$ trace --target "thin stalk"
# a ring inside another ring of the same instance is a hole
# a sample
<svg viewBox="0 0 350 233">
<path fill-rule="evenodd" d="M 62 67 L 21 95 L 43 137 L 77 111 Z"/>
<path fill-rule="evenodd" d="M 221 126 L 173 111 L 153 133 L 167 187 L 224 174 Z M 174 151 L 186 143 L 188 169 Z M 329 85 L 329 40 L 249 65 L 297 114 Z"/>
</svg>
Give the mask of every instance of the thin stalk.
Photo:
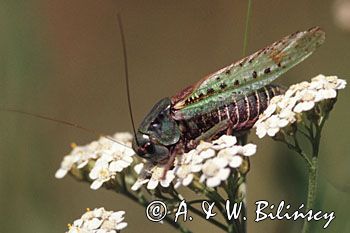
<svg viewBox="0 0 350 233">
<path fill-rule="evenodd" d="M 310 142 L 314 139 L 311 137 L 305 132 L 301 129 L 298 129 L 299 132 L 304 136 L 305 136 Z"/>
<path fill-rule="evenodd" d="M 248 39 L 249 29 L 251 13 L 252 5 L 252 0 L 248 0 L 248 3 L 246 16 L 245 29 L 243 43 L 243 57 L 246 56 L 246 52 L 248 45 Z"/>
<path fill-rule="evenodd" d="M 293 137 L 294 141 L 294 145 L 295 151 L 301 155 L 304 160 L 306 160 L 306 161 L 310 168 L 312 166 L 311 162 L 309 158 L 306 153 L 302 150 L 299 144 L 296 134 L 294 134 Z M 310 141 L 311 143 L 313 142 L 311 141 Z"/>
<path fill-rule="evenodd" d="M 239 187 L 241 183 L 237 176 L 238 174 L 239 173 L 234 173 L 229 177 L 228 181 L 228 185 L 226 185 L 225 190 L 227 194 L 230 201 L 230 203 L 234 203 L 236 200 L 236 194 Z M 227 217 L 228 228 L 229 229 L 227 229 L 229 233 L 235 233 L 240 232 L 240 222 L 236 219 L 232 219 L 230 222 Z"/>
<path fill-rule="evenodd" d="M 308 188 L 307 200 L 306 207 L 306 211 L 307 211 L 313 208 L 315 203 L 317 190 L 318 170 L 318 159 L 317 157 L 313 157 L 312 160 L 312 165 L 309 169 Z M 306 233 L 309 232 L 310 227 L 310 223 L 305 217 L 302 231 L 302 233 Z"/>
<path fill-rule="evenodd" d="M 311 167 L 312 164 L 310 159 L 309 159 L 307 155 L 303 150 L 302 152 L 301 148 L 288 142 L 284 140 L 280 140 L 275 138 L 275 140 L 284 144 L 287 145 L 288 148 L 293 150 L 299 154 L 303 159 L 306 163 L 308 167 Z"/>
<path fill-rule="evenodd" d="M 312 154 L 311 165 L 309 168 L 308 189 L 308 194 L 307 198 L 306 209 L 307 211 L 311 209 L 313 209 L 315 202 L 317 194 L 318 169 L 318 156 L 321 137 L 321 133 L 326 120 L 328 116 L 328 114 L 327 114 L 321 118 L 319 122 L 311 125 L 312 127 L 312 132 L 314 131 L 313 128 L 315 128 L 314 141 L 313 139 L 312 146 Z M 309 232 L 310 227 L 310 223 L 305 218 L 304 221 L 304 225 L 303 223 L 302 233 L 305 233 Z"/>
<path fill-rule="evenodd" d="M 243 197 L 243 202 L 242 200 L 243 205 L 242 212 L 240 216 L 241 226 L 242 231 L 240 232 L 246 233 L 247 231 L 247 223 L 245 217 L 246 219 L 247 214 L 247 210 L 246 195 L 247 197 L 246 175 L 243 175 L 244 180 L 242 184 L 240 184 L 239 189 L 239 195 Z"/>
<path fill-rule="evenodd" d="M 246 203 L 246 196 L 247 198 L 246 189 L 246 176 L 248 171 L 249 171 L 249 166 L 246 172 L 245 170 L 244 174 L 240 172 L 234 173 L 232 175 L 229 179 L 226 191 L 230 200 L 231 204 L 239 200 L 242 204 L 242 212 L 241 212 L 238 220 L 233 220 L 235 221 L 228 222 L 228 232 L 231 233 L 246 233 L 247 231 L 247 227 L 245 218 L 247 214 Z M 243 145 L 247 144 L 247 138 L 248 134 L 247 133 L 238 137 L 238 144 Z M 249 160 L 248 163 L 249 165 Z"/>
</svg>

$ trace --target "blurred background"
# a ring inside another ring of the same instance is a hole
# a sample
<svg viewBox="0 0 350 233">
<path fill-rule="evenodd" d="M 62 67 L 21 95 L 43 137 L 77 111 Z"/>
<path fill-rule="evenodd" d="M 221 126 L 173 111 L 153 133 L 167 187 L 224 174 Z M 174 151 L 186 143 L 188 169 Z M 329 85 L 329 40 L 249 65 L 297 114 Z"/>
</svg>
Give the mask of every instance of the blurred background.
<svg viewBox="0 0 350 233">
<path fill-rule="evenodd" d="M 16 108 L 78 123 L 108 134 L 131 130 L 125 87 L 121 43 L 116 17 L 117 11 L 122 13 L 127 43 L 132 98 L 135 121 L 139 123 L 157 100 L 173 94 L 204 76 L 242 57 L 243 40 L 247 1 L 229 0 L 212 1 L 208 0 L 182 1 L 155 0 L 149 1 L 38 0 L 0 0 L 0 106 Z M 92 191 L 87 183 L 78 183 L 69 176 L 62 180 L 55 180 L 54 174 L 60 164 L 62 157 L 70 151 L 69 143 L 85 144 L 95 140 L 96 136 L 58 124 L 11 113 L 0 112 L 0 232 L 65 232 L 68 223 L 80 217 L 87 207 L 93 208 L 103 206 L 111 210 L 127 210 L 126 220 L 130 225 L 124 232 L 173 232 L 171 228 L 165 225 L 152 223 L 145 219 L 144 209 L 125 198 L 105 190 Z M 249 54 L 290 33 L 319 25 L 327 32 L 327 42 L 311 57 L 278 80 L 280 84 L 288 85 L 309 79 L 320 73 L 338 76 L 347 80 L 350 72 L 350 3 L 346 0 L 331 1 L 309 0 L 271 1 L 253 1 L 248 47 Z M 300 232 L 301 222 L 272 221 L 254 222 L 255 201 L 264 199 L 277 204 L 282 200 L 297 206 L 306 200 L 306 183 L 305 168 L 301 159 L 270 139 L 258 140 L 253 132 L 248 140 L 258 144 L 258 153 L 252 160 L 248 189 L 249 217 L 248 232 Z M 350 197 L 349 148 L 350 114 L 349 107 L 350 93 L 348 88 L 340 93 L 338 101 L 323 132 L 320 156 L 320 173 L 317 208 L 327 212 L 335 211 L 336 218 L 326 230 L 321 229 L 325 221 L 313 225 L 313 232 L 350 232 Z M 220 232 L 217 228 L 197 218 L 187 225 L 198 232 Z"/>
</svg>

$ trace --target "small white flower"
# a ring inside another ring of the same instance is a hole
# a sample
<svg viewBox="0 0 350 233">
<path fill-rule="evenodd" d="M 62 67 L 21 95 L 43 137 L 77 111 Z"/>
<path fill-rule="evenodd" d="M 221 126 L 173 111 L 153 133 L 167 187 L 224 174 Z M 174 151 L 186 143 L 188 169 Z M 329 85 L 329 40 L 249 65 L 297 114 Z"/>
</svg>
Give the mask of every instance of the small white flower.
<svg viewBox="0 0 350 233">
<path fill-rule="evenodd" d="M 103 221 L 103 220 L 97 218 L 93 218 L 93 219 L 86 221 L 85 226 L 87 229 L 88 230 L 97 230 L 101 225 Z"/>
<path fill-rule="evenodd" d="M 255 144 L 249 143 L 243 146 L 240 146 L 241 149 L 240 152 L 242 155 L 249 157 L 255 154 L 257 150 L 257 146 Z"/>
<path fill-rule="evenodd" d="M 77 169 L 81 169 L 87 165 L 89 161 L 98 161 L 101 159 L 106 162 L 107 160 L 108 170 L 109 173 L 113 173 L 120 172 L 127 167 L 130 166 L 133 161 L 134 152 L 131 148 L 131 144 L 132 136 L 130 133 L 117 133 L 112 137 L 101 137 L 99 140 L 91 142 L 90 144 L 83 146 L 78 146 L 73 143 L 73 150 L 69 155 L 65 156 L 62 162 L 60 167 L 57 171 L 55 175 L 56 178 L 62 178 L 71 170 L 74 165 Z M 100 187 L 106 179 L 97 179 L 96 177 L 96 181 L 92 187 L 96 188 Z M 95 170 L 105 171 L 100 168 L 93 169 L 95 176 Z M 96 162 L 95 165 L 101 165 L 101 162 Z M 105 162 L 102 164 L 106 166 Z"/>
<path fill-rule="evenodd" d="M 221 150 L 219 149 L 227 148 L 233 146 L 237 143 L 237 141 L 236 137 L 231 136 L 227 135 L 222 135 L 221 137 L 214 141 L 213 142 L 212 148 L 216 150 Z"/>
<path fill-rule="evenodd" d="M 62 162 L 60 168 L 56 171 L 55 176 L 57 179 L 61 179 L 62 178 L 70 171 L 77 159 L 77 157 L 75 156 L 68 155 L 64 157 Z"/>
<path fill-rule="evenodd" d="M 227 148 L 226 148 L 218 152 L 217 158 L 221 158 L 225 159 L 228 163 L 229 166 L 233 168 L 237 168 L 242 164 L 243 160 L 243 158 L 238 154 L 240 150 L 239 146 L 235 146 L 237 147 Z"/>
<path fill-rule="evenodd" d="M 202 151 L 199 153 L 199 156 L 203 158 L 203 159 L 207 159 L 212 157 L 216 155 L 214 154 L 216 154 L 214 149 L 210 148 L 209 149 Z"/>
<path fill-rule="evenodd" d="M 96 142 L 91 143 L 91 144 L 83 146 L 77 146 L 76 144 L 72 143 L 72 145 L 71 145 L 73 149 L 71 153 L 70 154 L 65 156 L 62 162 L 60 167 L 55 174 L 55 177 L 59 179 L 64 177 L 71 169 L 74 165 L 79 169 L 83 168 L 84 167 L 88 164 L 90 158 L 91 159 L 96 159 L 97 157 L 95 153 L 94 155 L 94 151 L 96 147 Z"/>
<path fill-rule="evenodd" d="M 158 165 L 153 165 L 152 163 L 146 162 L 145 164 L 141 165 L 137 165 L 133 168 L 136 172 L 139 171 L 139 176 L 137 180 L 131 188 L 134 192 L 135 191 L 142 187 L 142 185 L 147 184 L 147 189 L 153 190 L 154 189 L 159 185 L 163 187 L 169 187 L 170 184 L 175 177 L 174 172 L 173 170 L 168 170 L 164 177 L 164 173 L 165 169 L 164 166 Z"/>
<path fill-rule="evenodd" d="M 269 105 L 264 112 L 265 117 L 269 117 L 275 112 L 277 108 L 277 104 L 272 102 L 272 100 L 270 105 L 269 103 Z M 274 102 L 277 102 L 277 98 L 273 99 L 276 101 Z"/>
<path fill-rule="evenodd" d="M 338 90 L 345 88 L 346 84 L 346 80 L 339 79 L 335 76 L 329 76 L 319 75 L 312 79 L 311 83 L 305 81 L 291 86 L 284 95 L 276 96 L 272 98 L 268 107 L 259 117 L 258 121 L 255 123 L 256 133 L 260 139 L 266 135 L 274 136 L 283 128 L 297 121 L 297 116 L 305 112 L 312 110 L 318 102 L 328 99 L 336 98 Z"/>
<path fill-rule="evenodd" d="M 315 101 L 318 102 L 323 100 L 324 99 L 331 99 L 336 97 L 337 95 L 337 91 L 333 89 L 323 89 L 318 91 L 315 97 Z"/>
<path fill-rule="evenodd" d="M 299 113 L 311 110 L 315 105 L 316 100 L 316 96 L 318 92 L 314 90 L 312 90 L 306 89 L 296 93 L 298 94 L 296 95 L 299 100 L 293 110 L 294 112 Z"/>
<path fill-rule="evenodd" d="M 199 145 L 196 147 L 196 150 L 199 154 L 199 152 L 204 151 L 208 149 L 212 148 L 212 143 L 203 141 L 201 141 Z"/>
<path fill-rule="evenodd" d="M 90 187 L 90 188 L 95 190 L 101 187 L 103 184 L 104 183 L 108 181 L 115 176 L 115 173 L 110 171 L 108 161 L 105 160 L 101 158 L 102 159 L 98 159 L 95 164 L 91 171 L 90 170 L 89 176 L 93 181 Z"/>
<path fill-rule="evenodd" d="M 229 166 L 232 168 L 237 168 L 241 166 L 243 162 L 243 158 L 240 156 L 234 156 L 230 159 Z"/>
<path fill-rule="evenodd" d="M 147 189 L 154 190 L 159 184 L 163 187 L 169 187 L 170 184 L 175 177 L 173 172 L 172 170 L 168 170 L 165 175 L 165 177 L 163 177 L 164 173 L 164 167 L 157 167 L 157 166 L 152 169 L 152 175 L 149 181 L 148 180 Z"/>
<path fill-rule="evenodd" d="M 246 156 L 248 157 L 254 155 L 256 152 L 257 146 L 253 144 L 250 143 L 243 146 L 239 145 L 235 145 L 231 147 L 220 150 L 217 155 L 217 158 L 223 158 L 227 161 L 229 166 L 232 168 L 237 168 L 242 164 L 243 160 L 242 156 Z"/>
<path fill-rule="evenodd" d="M 306 102 L 301 102 L 297 104 L 293 110 L 295 111 L 293 112 L 299 113 L 311 110 L 315 105 L 316 104 L 312 101 L 304 101 Z"/>
<path fill-rule="evenodd" d="M 217 158 L 210 159 L 206 161 L 203 165 L 202 170 L 202 175 L 200 178 L 200 182 L 202 182 L 206 181 L 206 185 L 209 187 L 215 187 L 220 185 L 222 181 L 226 180 L 229 177 L 230 173 L 230 169 L 226 167 L 228 164 L 227 160 L 223 158 L 221 158 L 215 157 Z"/>
<path fill-rule="evenodd" d="M 204 157 L 203 155 L 198 155 L 198 153 L 196 150 L 192 150 L 189 152 L 181 155 L 176 158 L 174 172 L 176 176 L 176 182 L 174 187 L 177 188 L 181 185 L 184 186 L 188 186 L 192 181 L 195 175 L 195 173 L 197 173 L 201 170 Z M 214 154 L 215 156 L 215 152 L 214 150 Z"/>
<path fill-rule="evenodd" d="M 69 225 L 69 229 L 67 233 L 114 233 L 118 232 L 123 229 L 128 225 L 124 221 L 124 217 L 125 211 L 119 211 L 115 212 L 111 211 L 107 211 L 103 208 L 97 208 L 93 210 L 89 210 L 81 216 L 81 218 L 74 221 L 73 225 Z"/>
<path fill-rule="evenodd" d="M 101 153 L 101 159 L 103 159 L 109 162 L 109 170 L 113 172 L 120 172 L 125 168 L 129 167 L 132 164 L 133 160 L 132 155 L 133 157 L 134 153 L 131 149 L 129 151 L 128 148 L 121 148 L 123 147 L 117 144 L 113 144 L 108 150 L 103 150 Z"/>
</svg>

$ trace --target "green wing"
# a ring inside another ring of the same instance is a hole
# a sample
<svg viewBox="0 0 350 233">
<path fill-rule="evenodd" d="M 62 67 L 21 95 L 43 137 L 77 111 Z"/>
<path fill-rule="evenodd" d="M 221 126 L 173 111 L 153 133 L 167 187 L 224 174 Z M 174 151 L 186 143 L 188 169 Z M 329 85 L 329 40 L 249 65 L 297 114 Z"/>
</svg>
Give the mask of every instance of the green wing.
<svg viewBox="0 0 350 233">
<path fill-rule="evenodd" d="M 226 100 L 235 96 L 239 97 L 250 93 L 270 83 L 284 73 L 311 55 L 325 40 L 325 34 L 318 26 L 302 32 L 297 32 L 283 38 L 245 58 L 228 66 L 223 68 L 216 72 L 205 77 L 196 84 L 185 89 L 178 94 L 172 97 L 173 107 L 175 111 L 179 111 L 176 115 L 188 118 L 197 112 L 192 110 L 200 110 L 207 103 L 205 111 L 209 111 L 213 108 L 218 107 L 217 102 L 220 101 L 226 102 Z"/>
</svg>

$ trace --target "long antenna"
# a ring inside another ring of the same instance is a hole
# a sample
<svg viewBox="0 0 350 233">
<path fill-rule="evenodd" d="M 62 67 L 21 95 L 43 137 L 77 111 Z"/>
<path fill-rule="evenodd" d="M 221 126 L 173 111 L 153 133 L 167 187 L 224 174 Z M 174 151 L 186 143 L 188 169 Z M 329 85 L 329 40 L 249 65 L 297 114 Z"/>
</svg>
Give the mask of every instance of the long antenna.
<svg viewBox="0 0 350 233">
<path fill-rule="evenodd" d="M 128 67 L 127 58 L 126 45 L 123 27 L 120 13 L 117 14 L 121 38 L 123 50 L 124 66 L 125 74 L 126 88 L 127 92 L 127 96 L 129 112 L 131 120 L 133 130 L 134 134 L 135 142 L 136 140 L 137 145 L 139 145 L 136 135 L 136 133 L 133 115 L 131 104 L 130 92 L 129 81 Z"/>
<path fill-rule="evenodd" d="M 10 112 L 17 113 L 34 117 L 62 124 L 72 127 L 77 128 L 84 131 L 98 136 L 103 137 L 116 143 L 128 148 L 130 148 L 130 147 L 124 144 L 119 142 L 113 138 L 109 136 L 106 136 L 97 131 L 96 130 L 84 127 L 75 123 L 70 122 L 65 120 L 56 119 L 51 117 L 33 113 L 28 112 L 16 109 L 6 108 L 0 108 L 0 111 Z"/>
</svg>

